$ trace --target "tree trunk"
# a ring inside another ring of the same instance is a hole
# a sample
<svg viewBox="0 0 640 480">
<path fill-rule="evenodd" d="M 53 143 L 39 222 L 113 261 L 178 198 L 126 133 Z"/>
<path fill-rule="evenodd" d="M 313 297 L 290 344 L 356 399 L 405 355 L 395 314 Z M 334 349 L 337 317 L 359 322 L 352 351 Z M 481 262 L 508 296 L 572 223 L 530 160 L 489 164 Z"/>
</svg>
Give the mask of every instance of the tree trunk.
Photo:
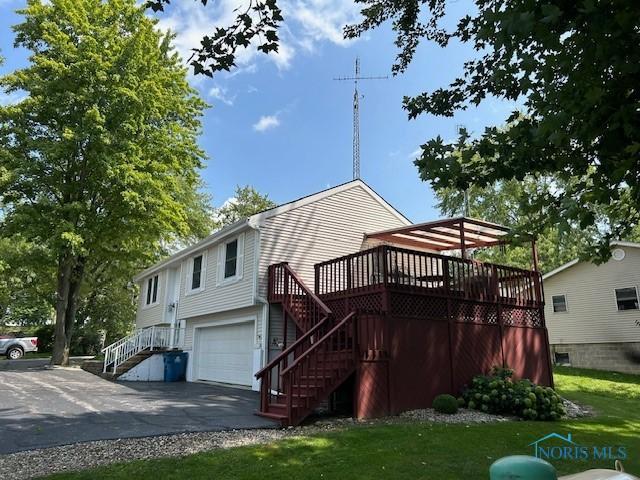
<svg viewBox="0 0 640 480">
<path fill-rule="evenodd" d="M 60 256 L 58 264 L 57 283 L 56 315 L 55 334 L 51 361 L 51 365 L 59 365 L 64 366 L 68 365 L 69 359 L 69 352 L 75 318 L 77 307 L 78 296 L 84 272 L 84 260 L 68 251 L 64 251 Z"/>
</svg>

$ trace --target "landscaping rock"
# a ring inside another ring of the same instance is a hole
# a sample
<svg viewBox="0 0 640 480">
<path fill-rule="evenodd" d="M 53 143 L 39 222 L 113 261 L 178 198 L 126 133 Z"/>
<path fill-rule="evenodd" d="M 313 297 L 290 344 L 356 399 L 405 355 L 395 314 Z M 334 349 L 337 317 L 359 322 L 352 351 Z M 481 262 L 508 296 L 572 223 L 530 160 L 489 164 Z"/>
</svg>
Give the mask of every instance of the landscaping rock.
<svg viewBox="0 0 640 480">
<path fill-rule="evenodd" d="M 582 417 L 591 416 L 593 413 L 591 409 L 587 407 L 579 405 L 566 399 L 563 399 L 563 403 L 567 412 L 566 415 L 567 418 L 578 418 Z"/>
<path fill-rule="evenodd" d="M 475 410 L 467 409 L 459 409 L 456 414 L 446 414 L 437 412 L 433 409 L 421 409 L 404 412 L 399 416 L 402 418 L 408 418 L 413 420 L 424 421 L 439 423 L 460 424 L 473 423 L 482 423 L 503 422 L 505 421 L 518 420 L 514 417 L 510 417 L 490 414 Z"/>
</svg>

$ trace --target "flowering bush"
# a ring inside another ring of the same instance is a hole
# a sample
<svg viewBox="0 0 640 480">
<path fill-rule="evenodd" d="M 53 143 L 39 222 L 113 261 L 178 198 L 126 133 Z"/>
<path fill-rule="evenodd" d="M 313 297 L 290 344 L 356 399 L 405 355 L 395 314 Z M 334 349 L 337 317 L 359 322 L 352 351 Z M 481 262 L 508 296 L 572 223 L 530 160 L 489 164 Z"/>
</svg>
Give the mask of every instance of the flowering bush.
<svg viewBox="0 0 640 480">
<path fill-rule="evenodd" d="M 567 413 L 560 397 L 552 388 L 537 385 L 526 379 L 512 381 L 513 370 L 500 367 L 494 367 L 489 375 L 475 376 L 470 386 L 465 389 L 459 401 L 460 405 L 485 412 L 497 414 L 513 414 L 528 420 L 558 420 Z"/>
</svg>

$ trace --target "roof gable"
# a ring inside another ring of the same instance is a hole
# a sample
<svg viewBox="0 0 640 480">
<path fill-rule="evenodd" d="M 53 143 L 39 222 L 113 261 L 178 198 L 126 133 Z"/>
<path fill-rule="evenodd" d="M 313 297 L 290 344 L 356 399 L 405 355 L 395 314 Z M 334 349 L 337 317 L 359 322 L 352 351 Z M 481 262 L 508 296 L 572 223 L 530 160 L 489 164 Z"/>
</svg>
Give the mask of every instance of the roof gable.
<svg viewBox="0 0 640 480">
<path fill-rule="evenodd" d="M 547 280 L 547 279 L 580 263 L 580 259 L 576 258 L 547 273 L 542 276 L 543 280 Z M 640 248 L 640 243 L 624 241 L 614 241 L 610 242 L 610 247 L 615 247 Z"/>
<path fill-rule="evenodd" d="M 408 225 L 412 224 L 409 220 L 365 183 L 361 180 L 357 179 L 280 205 L 240 220 L 217 231 L 195 244 L 185 248 L 139 273 L 134 277 L 134 281 L 139 281 L 145 277 L 163 268 L 183 260 L 187 257 L 216 244 L 229 236 L 247 228 L 257 228 L 267 219 L 326 198 L 330 196 L 353 188 L 360 187 L 376 201 L 401 221 Z"/>
<path fill-rule="evenodd" d="M 358 179 L 330 188 L 321 191 L 275 207 L 256 214 L 248 218 L 251 225 L 260 225 L 264 220 L 312 203 L 319 201 L 336 194 L 353 188 L 360 187 L 376 201 L 406 225 L 410 225 L 412 222 L 396 209 L 363 181 Z"/>
</svg>

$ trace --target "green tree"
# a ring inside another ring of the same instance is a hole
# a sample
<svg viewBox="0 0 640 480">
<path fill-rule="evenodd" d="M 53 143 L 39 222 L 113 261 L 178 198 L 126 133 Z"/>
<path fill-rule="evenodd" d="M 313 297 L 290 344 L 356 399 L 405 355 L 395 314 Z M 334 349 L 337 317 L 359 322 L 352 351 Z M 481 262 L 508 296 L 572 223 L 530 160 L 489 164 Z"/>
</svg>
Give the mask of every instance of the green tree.
<svg viewBox="0 0 640 480">
<path fill-rule="evenodd" d="M 493 185 L 497 181 L 552 176 L 562 180 L 562 187 L 531 198 L 532 211 L 545 208 L 547 214 L 526 227 L 537 232 L 562 222 L 568 229 L 573 221 L 581 228 L 597 225 L 601 210 L 610 221 L 600 243 L 600 254 L 608 256 L 608 239 L 628 234 L 640 220 L 640 91 L 637 87 L 640 76 L 640 3 L 626 0 L 530 1 L 476 0 L 474 13 L 466 16 L 450 32 L 442 26 L 447 10 L 446 1 L 355 0 L 363 6 L 364 21 L 345 30 L 348 37 L 355 37 L 388 21 L 397 33 L 396 43 L 400 50 L 394 72 L 402 72 L 409 65 L 420 41 L 427 40 L 445 48 L 452 41 L 470 44 L 479 53 L 463 64 L 463 74 L 446 87 L 405 99 L 404 104 L 411 119 L 423 114 L 451 117 L 457 111 L 475 106 L 492 97 L 522 102 L 523 113 L 515 112 L 506 120 L 512 126 L 507 129 L 491 127 L 471 141 L 463 131 L 459 146 L 446 144 L 440 137 L 426 141 L 421 156 L 416 162 L 421 178 L 432 183 L 435 189 Z"/>
<path fill-rule="evenodd" d="M 164 245 L 199 234 L 206 207 L 201 201 L 199 172 L 204 155 L 197 143 L 204 104 L 187 82 L 186 73 L 171 45 L 172 38 L 157 31 L 156 25 L 133 0 L 54 0 L 47 2 L 29 0 L 26 8 L 19 11 L 25 21 L 15 26 L 16 46 L 31 50 L 30 64 L 0 78 L 0 84 L 8 91 L 22 90 L 29 96 L 20 103 L 0 108 L 0 202 L 4 209 L 0 232 L 5 238 L 20 232 L 34 244 L 47 246 L 55 262 L 56 326 L 52 364 L 66 364 L 80 297 L 89 275 L 102 264 L 111 264 L 115 259 L 124 264 L 144 264 L 156 257 Z"/>
<path fill-rule="evenodd" d="M 243 187 L 237 185 L 233 198 L 226 202 L 222 207 L 217 210 L 216 214 L 222 226 L 228 225 L 259 212 L 275 207 L 277 205 L 267 197 L 269 195 L 262 195 L 251 186 L 247 185 Z"/>
<path fill-rule="evenodd" d="M 53 305 L 54 301 L 52 275 L 54 271 L 50 265 L 49 251 L 45 247 L 32 244 L 18 235 L 11 238 L 0 238 L 0 326 L 9 324 L 23 326 L 41 325 L 50 321 L 53 317 Z"/>
</svg>

